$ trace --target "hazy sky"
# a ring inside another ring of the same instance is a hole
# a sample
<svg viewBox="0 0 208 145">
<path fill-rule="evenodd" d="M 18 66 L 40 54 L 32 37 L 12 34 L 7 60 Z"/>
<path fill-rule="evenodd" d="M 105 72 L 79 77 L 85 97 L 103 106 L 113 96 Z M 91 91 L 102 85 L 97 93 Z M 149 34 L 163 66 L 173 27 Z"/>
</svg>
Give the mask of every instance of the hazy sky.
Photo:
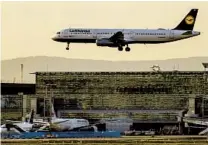
<svg viewBox="0 0 208 145">
<path fill-rule="evenodd" d="M 149 60 L 175 58 L 199 56 L 208 56 L 208 7 L 208 2 L 2 2 L 2 52 L 1 56 L 2 60 L 20 57 L 35 56 L 53 56 L 71 58 L 110 60 Z M 137 44 L 130 45 L 132 51 L 128 52 L 119 52 L 116 48 L 100 47 L 96 46 L 96 44 L 70 44 L 70 51 L 65 51 L 66 43 L 61 43 L 52 41 L 51 37 L 58 31 L 65 28 L 71 27 L 75 28 L 79 27 L 88 28 L 156 28 L 174 28 L 185 16 L 191 8 L 198 8 L 199 10 L 194 29 L 201 32 L 200 36 L 180 41 L 170 43 L 149 45 Z"/>
</svg>

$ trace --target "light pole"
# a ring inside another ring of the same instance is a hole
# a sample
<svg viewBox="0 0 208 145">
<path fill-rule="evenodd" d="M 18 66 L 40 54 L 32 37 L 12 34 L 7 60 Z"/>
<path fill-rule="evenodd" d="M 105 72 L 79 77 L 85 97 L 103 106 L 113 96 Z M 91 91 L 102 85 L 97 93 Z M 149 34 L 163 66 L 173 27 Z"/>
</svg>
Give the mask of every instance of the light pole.
<svg viewBox="0 0 208 145">
<path fill-rule="evenodd" d="M 48 87 L 46 83 L 46 95 L 44 95 L 44 121 L 45 119 L 45 103 L 47 96 L 47 87 Z"/>
</svg>

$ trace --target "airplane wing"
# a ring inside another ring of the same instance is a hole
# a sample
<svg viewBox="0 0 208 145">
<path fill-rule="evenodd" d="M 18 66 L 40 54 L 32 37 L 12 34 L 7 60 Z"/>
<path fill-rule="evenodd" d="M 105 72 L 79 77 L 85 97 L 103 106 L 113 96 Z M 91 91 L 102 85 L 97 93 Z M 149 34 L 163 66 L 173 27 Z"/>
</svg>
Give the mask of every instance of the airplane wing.
<svg viewBox="0 0 208 145">
<path fill-rule="evenodd" d="M 129 43 L 134 40 L 130 39 L 130 37 L 125 36 L 127 37 L 125 37 L 123 32 L 119 31 L 117 32 L 109 38 L 100 38 L 99 40 L 104 43 L 111 44 L 115 45 L 115 46 L 128 44 Z"/>
<path fill-rule="evenodd" d="M 5 124 L 5 126 L 7 129 L 7 131 L 10 131 L 11 128 L 15 128 L 17 131 L 21 132 L 25 132 L 27 131 L 17 125 L 8 123 L 9 124 Z"/>
<path fill-rule="evenodd" d="M 125 42 L 124 38 L 124 34 L 120 31 L 118 31 L 118 32 L 114 34 L 114 35 L 109 38 L 109 40 L 117 44 L 118 43 L 124 43 Z"/>
</svg>

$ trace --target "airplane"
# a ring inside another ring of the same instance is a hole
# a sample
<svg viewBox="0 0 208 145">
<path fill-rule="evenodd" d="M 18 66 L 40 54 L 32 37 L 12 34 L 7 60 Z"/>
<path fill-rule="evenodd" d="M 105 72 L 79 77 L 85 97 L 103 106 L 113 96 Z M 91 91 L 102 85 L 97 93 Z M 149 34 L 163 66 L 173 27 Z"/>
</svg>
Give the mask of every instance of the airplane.
<svg viewBox="0 0 208 145">
<path fill-rule="evenodd" d="M 35 125 L 40 125 L 40 127 L 46 125 L 47 123 L 48 122 L 34 121 L 34 111 L 33 109 L 30 113 L 30 115 L 28 121 L 26 118 L 26 121 L 20 122 L 22 121 L 17 121 L 7 120 L 5 124 L 1 125 L 0 130 L 1 133 L 5 133 L 9 131 L 14 132 L 27 132 L 31 130 L 34 126 Z"/>
<path fill-rule="evenodd" d="M 89 121 L 85 119 L 69 118 L 57 118 L 53 105 L 51 105 L 51 119 L 47 125 L 40 128 L 40 130 L 43 130 L 49 127 L 50 127 L 51 130 L 60 131 L 67 131 L 76 129 L 84 127 L 88 127 L 89 125 Z"/>
<path fill-rule="evenodd" d="M 69 44 L 72 43 L 96 43 L 97 46 L 101 46 L 114 47 L 118 48 L 119 51 L 123 51 L 123 46 L 126 46 L 125 51 L 130 51 L 129 43 L 130 44 L 134 44 L 138 43 L 143 44 L 155 44 L 166 43 L 181 40 L 200 35 L 200 32 L 196 31 L 193 31 L 194 26 L 196 19 L 198 11 L 198 9 L 191 9 L 190 11 L 185 17 L 175 28 L 171 29 L 165 29 L 161 28 L 157 29 L 92 29 L 76 28 L 72 28 L 64 29 L 56 33 L 56 35 L 51 39 L 55 41 L 67 43 L 66 51 L 67 50 L 69 50 Z"/>
<path fill-rule="evenodd" d="M 5 124 L 1 125 L 0 130 L 1 133 L 5 133 L 9 131 L 16 132 L 22 132 L 37 131 L 41 131 L 46 130 L 50 128 L 50 130 L 59 131 L 66 131 L 71 130 L 78 129 L 86 127 L 90 127 L 89 125 L 89 121 L 85 119 L 78 119 L 74 118 L 70 119 L 66 118 L 57 118 L 55 113 L 53 105 L 52 104 L 51 110 L 52 108 L 51 113 L 52 113 L 51 120 L 48 122 L 34 120 L 34 109 L 30 114 L 30 115 L 29 119 L 23 122 L 17 121 L 10 121 L 10 120 Z"/>
</svg>

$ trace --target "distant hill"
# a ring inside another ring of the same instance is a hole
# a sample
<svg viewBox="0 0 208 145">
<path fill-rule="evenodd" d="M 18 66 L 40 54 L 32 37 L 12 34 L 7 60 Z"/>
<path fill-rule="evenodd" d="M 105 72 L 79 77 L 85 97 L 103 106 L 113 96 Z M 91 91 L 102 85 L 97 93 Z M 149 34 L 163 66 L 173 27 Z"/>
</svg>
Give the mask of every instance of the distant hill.
<svg viewBox="0 0 208 145">
<path fill-rule="evenodd" d="M 4 82 L 20 82 L 21 75 L 20 70 L 20 65 L 24 63 L 24 68 L 23 72 L 24 76 L 24 82 L 29 83 L 35 83 L 35 75 L 30 73 L 41 71 L 151 71 L 151 66 L 155 65 L 159 65 L 162 71 L 170 71 L 176 69 L 182 71 L 203 71 L 202 62 L 208 62 L 208 57 L 197 57 L 185 58 L 173 59 L 163 60 L 141 61 L 112 61 L 96 60 L 74 59 L 55 57 L 37 56 L 37 57 L 15 58 L 17 59 L 5 60 L 1 61 L 2 72 L 1 73 L 1 80 Z"/>
</svg>

